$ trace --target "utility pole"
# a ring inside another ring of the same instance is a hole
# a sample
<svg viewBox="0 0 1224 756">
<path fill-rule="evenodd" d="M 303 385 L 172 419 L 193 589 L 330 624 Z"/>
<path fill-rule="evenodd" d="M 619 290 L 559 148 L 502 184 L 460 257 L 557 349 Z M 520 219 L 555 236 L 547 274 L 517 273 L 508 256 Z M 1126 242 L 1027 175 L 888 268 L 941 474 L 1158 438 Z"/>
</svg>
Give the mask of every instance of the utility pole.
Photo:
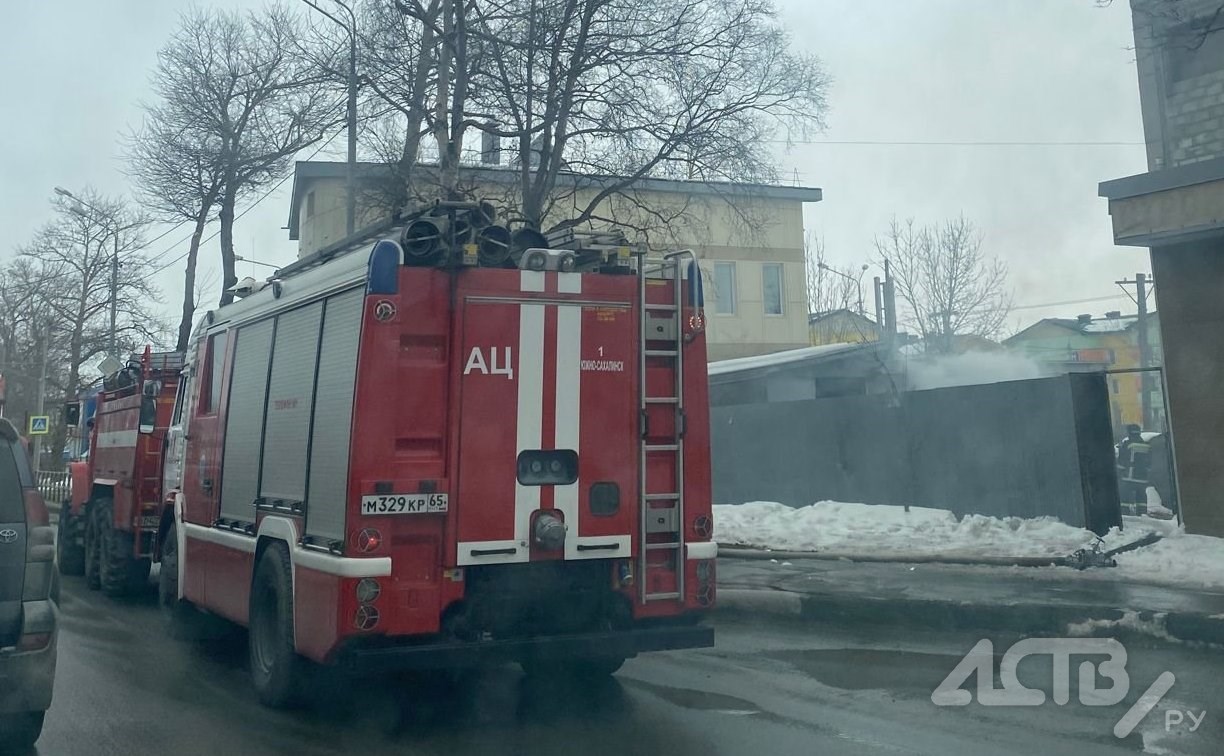
<svg viewBox="0 0 1224 756">
<path fill-rule="evenodd" d="M 1137 273 L 1134 280 L 1125 279 L 1114 283 L 1125 288 L 1132 284 L 1136 286 L 1137 323 L 1137 343 L 1139 354 L 1139 365 L 1140 369 L 1152 367 L 1152 358 L 1148 330 L 1148 311 L 1147 306 L 1148 286 L 1154 282 L 1144 273 Z M 1140 383 L 1141 422 L 1143 428 L 1150 429 L 1153 423 L 1151 400 L 1151 383 L 1149 371 L 1143 370 L 1139 373 Z"/>
<path fill-rule="evenodd" d="M 883 340 L 883 332 L 884 328 L 883 317 L 883 295 L 882 282 L 880 276 L 873 277 L 873 289 L 875 304 L 875 317 L 877 332 L 877 340 Z"/>
</svg>

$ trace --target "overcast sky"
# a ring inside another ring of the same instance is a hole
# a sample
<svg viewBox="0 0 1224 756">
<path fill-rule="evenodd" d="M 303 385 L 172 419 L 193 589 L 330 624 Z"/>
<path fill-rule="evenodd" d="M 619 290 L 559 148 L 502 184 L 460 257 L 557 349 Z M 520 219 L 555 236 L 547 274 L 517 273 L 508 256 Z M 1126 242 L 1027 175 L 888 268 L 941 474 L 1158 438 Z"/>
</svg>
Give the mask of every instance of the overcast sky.
<svg viewBox="0 0 1224 756">
<path fill-rule="evenodd" d="M 1145 170 L 1128 3 L 1098 9 L 1092 0 L 777 0 L 798 47 L 820 55 L 833 79 L 827 133 L 780 156 L 786 173 L 800 183 L 824 188 L 825 200 L 806 209 L 806 226 L 824 237 L 831 260 L 856 266 L 872 259 L 872 241 L 894 215 L 932 222 L 963 213 L 982 230 L 986 250 L 1007 260 L 1018 306 L 1115 295 L 1110 301 L 1017 310 L 1009 323 L 1013 329 L 1039 317 L 1134 308 L 1113 282 L 1148 269 L 1146 250 L 1112 246 L 1106 203 L 1097 197 L 1097 182 Z M 5 139 L 0 147 L 0 257 L 6 257 L 50 217 L 49 198 L 56 184 L 75 191 L 88 184 L 108 193 L 128 194 L 116 137 L 137 122 L 156 53 L 189 0 L 44 0 L 5 3 L 5 23 L 0 32 L 0 66 Z M 297 256 L 286 232 L 288 181 L 235 225 L 238 255 L 284 264 Z M 168 263 L 184 251 L 184 227 L 150 249 Z M 176 265 L 158 276 L 170 310 L 175 309 L 182 275 Z M 949 145 L 912 142 L 1082 142 L 1127 144 L 1073 146 Z M 213 0 L 211 6 L 256 8 L 262 0 Z M 210 267 L 218 256 L 215 240 L 203 252 Z M 250 265 L 239 276 L 260 272 Z"/>
</svg>

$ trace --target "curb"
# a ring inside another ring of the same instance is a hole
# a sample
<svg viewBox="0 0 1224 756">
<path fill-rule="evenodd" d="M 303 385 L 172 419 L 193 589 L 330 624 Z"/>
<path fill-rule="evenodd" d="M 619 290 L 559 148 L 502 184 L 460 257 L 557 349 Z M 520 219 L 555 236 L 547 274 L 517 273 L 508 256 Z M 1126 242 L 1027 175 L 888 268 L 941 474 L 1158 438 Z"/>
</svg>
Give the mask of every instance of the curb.
<svg viewBox="0 0 1224 756">
<path fill-rule="evenodd" d="M 1157 613 L 1097 606 L 1049 605 L 1029 603 L 992 605 L 950 601 L 896 598 L 883 599 L 840 594 L 802 594 L 778 590 L 722 589 L 717 594 L 716 613 L 731 616 L 774 616 L 809 625 L 896 625 L 938 630 L 1004 631 L 1028 635 L 1052 635 L 1132 633 L 1166 640 L 1224 645 L 1224 615 L 1200 615 L 1184 613 Z"/>
<path fill-rule="evenodd" d="M 991 556 L 969 557 L 912 554 L 872 555 L 848 553 L 795 551 L 779 551 L 759 549 L 730 547 L 719 543 L 718 557 L 722 559 L 767 560 L 813 560 L 879 563 L 933 564 L 1042 567 L 1049 566 L 1065 566 L 1066 557 L 1057 556 L 1041 557 L 995 557 Z"/>
</svg>

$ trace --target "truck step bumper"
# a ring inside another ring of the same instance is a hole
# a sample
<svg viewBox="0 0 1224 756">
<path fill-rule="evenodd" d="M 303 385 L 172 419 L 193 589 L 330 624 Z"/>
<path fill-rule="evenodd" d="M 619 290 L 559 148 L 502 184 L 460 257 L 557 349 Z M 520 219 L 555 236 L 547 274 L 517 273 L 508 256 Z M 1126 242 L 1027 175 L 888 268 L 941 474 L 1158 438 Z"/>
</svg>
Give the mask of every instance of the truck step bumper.
<svg viewBox="0 0 1224 756">
<path fill-rule="evenodd" d="M 714 628 L 702 625 L 638 628 L 617 632 L 600 632 L 521 639 L 466 642 L 450 642 L 372 647 L 349 647 L 338 653 L 334 660 L 337 665 L 356 671 L 382 672 L 415 669 L 444 669 L 488 666 L 518 661 L 539 660 L 558 661 L 605 657 L 629 658 L 644 652 L 712 647 L 714 643 Z"/>
</svg>

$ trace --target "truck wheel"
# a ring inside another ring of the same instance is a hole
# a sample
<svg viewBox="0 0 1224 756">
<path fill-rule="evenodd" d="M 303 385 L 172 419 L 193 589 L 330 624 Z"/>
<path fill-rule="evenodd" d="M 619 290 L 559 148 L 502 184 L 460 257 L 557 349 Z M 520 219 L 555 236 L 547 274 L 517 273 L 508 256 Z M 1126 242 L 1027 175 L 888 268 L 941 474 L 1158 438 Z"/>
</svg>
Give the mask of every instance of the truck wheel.
<svg viewBox="0 0 1224 756">
<path fill-rule="evenodd" d="M 57 559 L 60 573 L 64 575 L 79 576 L 85 573 L 85 549 L 82 541 L 83 517 L 72 515 L 69 506 L 66 502 L 59 515 L 57 538 Z"/>
<path fill-rule="evenodd" d="M 204 624 L 207 617 L 194 609 L 190 602 L 180 599 L 178 594 L 179 576 L 179 555 L 177 551 L 176 527 L 172 522 L 163 537 L 160 556 L 160 569 L 158 583 L 158 594 L 159 604 L 166 619 L 169 635 L 176 640 L 191 641 L 202 639 L 206 636 Z"/>
<path fill-rule="evenodd" d="M 114 599 L 138 591 L 146 585 L 150 569 L 150 562 L 146 559 L 138 559 L 133 556 L 133 535 L 115 530 L 113 523 L 113 500 L 103 498 L 95 503 L 98 513 L 98 538 L 100 557 L 100 581 L 103 592 Z"/>
<path fill-rule="evenodd" d="M 100 568 L 101 559 L 96 507 L 91 501 L 84 515 L 85 525 L 85 556 L 84 573 L 87 586 L 90 590 L 97 590 L 101 587 Z"/>
<path fill-rule="evenodd" d="M 255 689 L 261 702 L 270 707 L 285 707 L 295 702 L 299 689 L 299 682 L 305 671 L 305 660 L 296 653 L 294 643 L 292 577 L 292 568 L 287 550 L 281 543 L 274 543 L 264 551 L 256 567 L 250 600 L 249 655 L 251 672 Z"/>
<path fill-rule="evenodd" d="M 0 716 L 0 733 L 4 733 L 5 753 L 9 747 L 18 753 L 32 748 L 41 735 L 44 723 L 45 711 L 36 712 L 25 712 Z"/>
</svg>

